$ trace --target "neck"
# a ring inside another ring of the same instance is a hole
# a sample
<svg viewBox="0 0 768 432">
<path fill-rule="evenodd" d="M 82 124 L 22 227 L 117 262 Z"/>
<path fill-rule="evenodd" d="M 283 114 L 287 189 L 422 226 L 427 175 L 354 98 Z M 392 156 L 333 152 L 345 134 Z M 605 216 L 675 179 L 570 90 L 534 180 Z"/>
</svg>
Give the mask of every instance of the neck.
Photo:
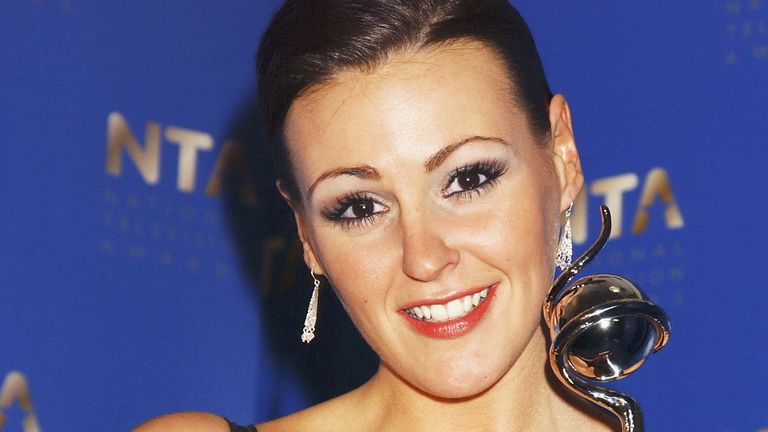
<svg viewBox="0 0 768 432">
<path fill-rule="evenodd" d="M 585 430 L 609 430 L 604 419 L 600 419 L 584 411 L 585 405 L 561 390 L 559 383 L 555 383 L 548 372 L 546 349 L 546 340 L 542 332 L 537 330 L 522 355 L 500 380 L 488 389 L 479 394 L 467 398 L 453 399 L 438 398 L 414 388 L 383 364 L 375 376 L 361 389 L 368 395 L 367 399 L 370 403 L 369 419 L 379 426 L 374 430 L 442 430 L 487 431 L 529 430 L 546 431 Z"/>
</svg>

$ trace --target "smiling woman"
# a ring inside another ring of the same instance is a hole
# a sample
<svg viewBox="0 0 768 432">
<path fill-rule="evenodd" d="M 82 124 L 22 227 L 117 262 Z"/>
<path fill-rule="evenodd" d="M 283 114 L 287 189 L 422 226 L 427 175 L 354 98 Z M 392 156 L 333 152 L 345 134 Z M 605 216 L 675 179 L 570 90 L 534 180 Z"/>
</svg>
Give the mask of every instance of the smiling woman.
<svg viewBox="0 0 768 432">
<path fill-rule="evenodd" d="M 377 373 L 360 388 L 315 407 L 258 426 L 258 431 L 417 430 L 608 430 L 605 420 L 557 391 L 547 374 L 547 343 L 541 324 L 541 306 L 551 282 L 563 215 L 579 193 L 583 179 L 566 99 L 550 93 L 533 40 L 522 18 L 506 1 L 482 0 L 298 0 L 286 2 L 273 19 L 263 39 L 258 60 L 261 109 L 279 173 L 278 188 L 293 210 L 307 265 L 314 274 L 325 275 L 364 338 L 381 359 Z M 229 430 L 225 421 L 203 414 L 179 414 L 150 422 L 140 430 L 160 430 L 172 423 L 180 430 Z M 310 315 L 304 334 L 314 336 L 314 320 Z"/>
</svg>

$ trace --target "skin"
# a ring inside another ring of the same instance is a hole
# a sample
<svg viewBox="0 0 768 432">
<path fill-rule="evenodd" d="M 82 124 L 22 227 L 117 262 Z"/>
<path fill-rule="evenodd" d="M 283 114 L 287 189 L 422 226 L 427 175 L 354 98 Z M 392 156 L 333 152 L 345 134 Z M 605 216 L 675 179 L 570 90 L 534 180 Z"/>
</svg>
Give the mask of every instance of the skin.
<svg viewBox="0 0 768 432">
<path fill-rule="evenodd" d="M 501 62 L 491 50 L 478 42 L 457 42 L 446 46 L 398 53 L 373 71 L 345 71 L 331 82 L 309 90 L 292 104 L 285 125 L 285 135 L 301 197 L 291 197 L 281 189 L 294 211 L 307 265 L 328 279 L 360 332 L 382 360 L 378 371 L 370 381 L 351 393 L 281 419 L 258 425 L 259 431 L 326 430 L 420 430 L 503 431 L 609 430 L 604 420 L 587 413 L 559 393 L 547 378 L 546 340 L 541 325 L 541 305 L 551 281 L 561 215 L 581 190 L 583 179 L 568 106 L 562 95 L 554 96 L 549 107 L 551 130 L 545 139 L 534 136 L 512 96 L 514 89 Z M 421 304 L 496 284 L 489 308 L 476 327 L 456 338 L 436 339 L 414 332 L 401 312 L 406 305 Z M 468 189 L 453 176 L 457 169 L 490 160 L 500 171 L 475 173 Z M 370 206 L 368 213 L 338 203 L 349 193 Z M 329 220 L 331 210 L 344 214 L 342 220 Z M 354 219 L 355 209 L 369 220 Z"/>
</svg>

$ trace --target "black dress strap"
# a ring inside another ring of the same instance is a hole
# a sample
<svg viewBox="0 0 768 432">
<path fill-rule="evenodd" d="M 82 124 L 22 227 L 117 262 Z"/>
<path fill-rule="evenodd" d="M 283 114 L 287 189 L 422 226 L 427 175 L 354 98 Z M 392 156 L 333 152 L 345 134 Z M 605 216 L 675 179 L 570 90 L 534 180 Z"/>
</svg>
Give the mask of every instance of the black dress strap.
<svg viewBox="0 0 768 432">
<path fill-rule="evenodd" d="M 230 429 L 231 432 L 257 432 L 256 426 L 252 425 L 244 426 L 238 425 L 232 422 L 225 418 L 225 419 L 229 425 Z"/>
</svg>

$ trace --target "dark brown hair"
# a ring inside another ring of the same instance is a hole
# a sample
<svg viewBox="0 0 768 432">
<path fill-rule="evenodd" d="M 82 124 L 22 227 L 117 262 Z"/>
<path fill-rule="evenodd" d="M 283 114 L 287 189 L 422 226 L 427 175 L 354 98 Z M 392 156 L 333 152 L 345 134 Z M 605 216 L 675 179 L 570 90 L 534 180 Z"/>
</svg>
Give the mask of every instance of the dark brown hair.
<svg viewBox="0 0 768 432">
<path fill-rule="evenodd" d="M 475 40 L 486 44 L 498 53 L 505 63 L 514 86 L 515 103 L 523 109 L 534 134 L 543 139 L 549 132 L 548 105 L 552 96 L 531 33 L 518 11 L 505 0 L 287 0 L 273 17 L 260 45 L 257 58 L 259 104 L 267 140 L 273 153 L 276 173 L 293 199 L 300 203 L 300 194 L 296 185 L 283 135 L 284 120 L 291 105 L 307 88 L 332 80 L 339 72 L 347 70 L 373 70 L 399 51 L 434 46 L 460 40 Z"/>
</svg>

